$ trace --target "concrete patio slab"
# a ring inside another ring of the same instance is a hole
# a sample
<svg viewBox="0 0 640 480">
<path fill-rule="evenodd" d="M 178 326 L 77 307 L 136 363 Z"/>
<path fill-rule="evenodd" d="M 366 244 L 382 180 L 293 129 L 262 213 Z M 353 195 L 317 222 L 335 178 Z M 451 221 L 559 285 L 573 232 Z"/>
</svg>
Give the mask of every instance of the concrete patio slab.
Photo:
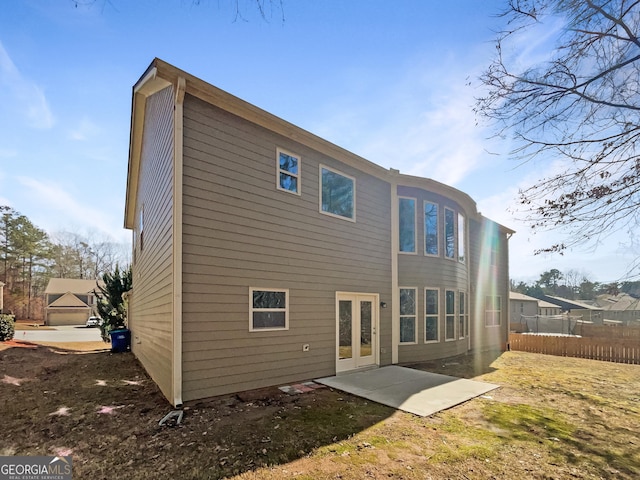
<svg viewBox="0 0 640 480">
<path fill-rule="evenodd" d="M 428 416 L 459 404 L 486 393 L 500 386 L 496 385 L 427 372 L 399 366 L 386 366 L 386 367 L 316 379 L 318 383 L 398 409 L 421 416 Z"/>
</svg>

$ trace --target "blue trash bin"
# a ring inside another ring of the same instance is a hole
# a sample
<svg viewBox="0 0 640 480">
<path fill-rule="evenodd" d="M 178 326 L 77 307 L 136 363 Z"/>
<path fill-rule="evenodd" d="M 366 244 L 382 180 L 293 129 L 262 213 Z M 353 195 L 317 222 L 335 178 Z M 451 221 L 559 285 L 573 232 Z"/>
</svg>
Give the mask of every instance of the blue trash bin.
<svg viewBox="0 0 640 480">
<path fill-rule="evenodd" d="M 111 338 L 112 349 L 110 350 L 113 352 L 125 352 L 130 349 L 130 345 L 131 333 L 129 329 L 119 329 L 115 330 L 112 330 L 109 334 Z"/>
</svg>

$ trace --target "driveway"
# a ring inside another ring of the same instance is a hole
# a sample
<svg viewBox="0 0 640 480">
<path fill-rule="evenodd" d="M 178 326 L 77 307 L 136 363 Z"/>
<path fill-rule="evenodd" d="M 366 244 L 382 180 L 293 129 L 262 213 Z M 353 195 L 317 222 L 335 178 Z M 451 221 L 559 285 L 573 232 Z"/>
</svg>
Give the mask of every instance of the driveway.
<svg viewBox="0 0 640 480">
<path fill-rule="evenodd" d="M 15 340 L 20 340 L 38 342 L 97 342 L 101 341 L 100 332 L 99 328 L 87 328 L 83 326 L 57 326 L 50 330 L 20 330 L 16 329 L 14 337 Z"/>
</svg>

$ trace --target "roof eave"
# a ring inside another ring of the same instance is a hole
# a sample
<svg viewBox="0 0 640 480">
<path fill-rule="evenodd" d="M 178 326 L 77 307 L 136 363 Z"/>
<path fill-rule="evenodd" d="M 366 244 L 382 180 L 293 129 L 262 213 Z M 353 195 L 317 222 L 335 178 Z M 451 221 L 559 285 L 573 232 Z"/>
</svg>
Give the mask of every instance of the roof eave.
<svg viewBox="0 0 640 480">
<path fill-rule="evenodd" d="M 156 64 L 159 59 L 154 59 L 141 78 L 137 81 L 132 90 L 132 103 L 130 137 L 126 194 L 125 205 L 124 228 L 129 229 L 133 229 L 135 216 L 135 203 L 137 192 L 144 125 L 146 98 L 156 92 L 170 85 L 172 83 L 160 76 Z"/>
</svg>

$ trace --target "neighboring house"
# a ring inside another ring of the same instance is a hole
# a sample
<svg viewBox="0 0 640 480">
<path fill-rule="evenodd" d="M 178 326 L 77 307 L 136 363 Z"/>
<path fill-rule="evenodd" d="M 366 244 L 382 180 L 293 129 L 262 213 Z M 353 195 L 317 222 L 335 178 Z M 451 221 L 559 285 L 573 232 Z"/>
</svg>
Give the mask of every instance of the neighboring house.
<svg viewBox="0 0 640 480">
<path fill-rule="evenodd" d="M 61 278 L 51 278 L 45 290 L 46 299 L 45 306 L 45 325 L 80 325 L 85 324 L 86 320 L 95 312 L 95 295 L 93 292 L 96 288 L 96 280 L 71 279 Z"/>
<path fill-rule="evenodd" d="M 636 325 L 640 324 L 640 299 L 634 297 L 625 293 L 621 293 L 617 295 L 611 295 L 607 294 L 598 296 L 595 304 L 603 309 L 603 323 L 615 323 L 619 322 L 626 325 Z"/>
<path fill-rule="evenodd" d="M 569 315 L 562 315 L 562 309 L 559 305 L 552 304 L 546 301 L 515 292 L 510 292 L 511 314 L 511 329 L 518 333 L 522 332 L 564 334 L 571 334 L 576 324 L 577 320 Z"/>
<path fill-rule="evenodd" d="M 542 300 L 538 300 L 538 315 L 549 316 L 556 316 L 562 314 L 562 308 L 559 306 L 549 302 Z"/>
<path fill-rule="evenodd" d="M 517 292 L 509 291 L 510 319 L 510 330 L 517 333 L 528 332 L 529 330 L 527 319 L 535 318 L 538 313 L 538 299 Z"/>
<path fill-rule="evenodd" d="M 156 58 L 134 87 L 124 227 L 133 230 L 133 288 L 129 296 L 129 327 L 132 333 L 132 351 L 174 406 L 190 400 L 386 365 L 422 362 L 483 349 L 507 347 L 509 325 L 508 240 L 513 231 L 481 216 L 469 195 L 430 179 L 410 176 L 378 166 Z"/>
<path fill-rule="evenodd" d="M 539 315 L 539 299 L 516 292 L 511 291 L 509 294 L 509 299 L 511 311 L 511 322 L 520 322 L 520 318 L 523 316 L 530 316 L 528 317 Z"/>
<path fill-rule="evenodd" d="M 602 316 L 603 309 L 600 307 L 587 304 L 583 302 L 553 296 L 545 295 L 544 300 L 561 308 L 563 312 L 567 312 L 572 317 L 581 317 L 584 322 L 592 322 L 596 324 L 602 324 L 603 314 Z"/>
</svg>

